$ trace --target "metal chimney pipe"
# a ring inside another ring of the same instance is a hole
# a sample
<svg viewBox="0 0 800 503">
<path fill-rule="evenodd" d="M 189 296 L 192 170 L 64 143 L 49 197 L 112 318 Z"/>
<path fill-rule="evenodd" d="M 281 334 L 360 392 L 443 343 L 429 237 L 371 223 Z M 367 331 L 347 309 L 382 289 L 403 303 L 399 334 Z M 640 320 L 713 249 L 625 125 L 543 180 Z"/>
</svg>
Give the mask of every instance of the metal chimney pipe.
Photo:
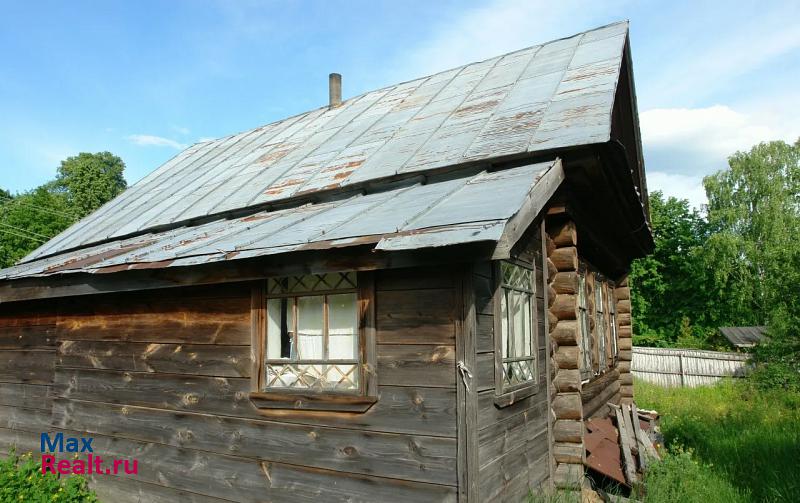
<svg viewBox="0 0 800 503">
<path fill-rule="evenodd" d="M 341 103 L 341 75 L 337 73 L 331 73 L 329 76 L 329 107 L 331 108 L 338 107 Z"/>
</svg>

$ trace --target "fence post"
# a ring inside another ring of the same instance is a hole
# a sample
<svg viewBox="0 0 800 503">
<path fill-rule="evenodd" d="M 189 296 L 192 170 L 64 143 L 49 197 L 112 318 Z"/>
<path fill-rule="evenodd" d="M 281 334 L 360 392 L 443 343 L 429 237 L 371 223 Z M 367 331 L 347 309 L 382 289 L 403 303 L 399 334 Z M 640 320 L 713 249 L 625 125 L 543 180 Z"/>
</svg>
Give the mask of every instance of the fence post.
<svg viewBox="0 0 800 503">
<path fill-rule="evenodd" d="M 684 369 L 683 360 L 683 354 L 679 354 L 679 361 L 680 375 L 681 387 L 685 387 Z"/>
</svg>

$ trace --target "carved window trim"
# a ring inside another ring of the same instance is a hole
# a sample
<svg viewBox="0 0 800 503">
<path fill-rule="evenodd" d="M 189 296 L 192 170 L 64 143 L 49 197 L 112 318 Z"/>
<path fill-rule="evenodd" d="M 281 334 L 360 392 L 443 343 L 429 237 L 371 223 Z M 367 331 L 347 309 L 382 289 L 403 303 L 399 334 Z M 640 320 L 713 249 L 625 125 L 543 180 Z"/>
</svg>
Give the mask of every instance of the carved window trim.
<svg viewBox="0 0 800 503">
<path fill-rule="evenodd" d="M 494 282 L 495 284 L 493 304 L 494 308 L 494 357 L 495 404 L 499 407 L 505 407 L 537 393 L 540 389 L 539 376 L 540 365 L 539 358 L 539 314 L 537 308 L 537 278 L 536 264 L 514 259 L 508 259 L 501 261 L 495 261 L 493 267 Z M 530 295 L 528 303 L 530 311 L 531 335 L 531 355 L 519 358 L 503 358 L 502 346 L 503 338 L 503 325 L 502 300 L 508 290 L 518 291 Z M 523 291 L 504 284 L 503 280 L 502 267 L 503 262 L 527 269 L 530 273 L 530 288 Z M 518 361 L 533 361 L 533 378 L 514 385 L 506 385 L 504 365 Z"/>
<path fill-rule="evenodd" d="M 258 409 L 283 409 L 321 411 L 364 412 L 369 409 L 378 399 L 377 392 L 374 275 L 369 271 L 352 273 L 357 275 L 357 284 L 356 288 L 334 290 L 326 289 L 300 293 L 270 291 L 273 278 L 262 280 L 253 284 L 251 291 L 251 355 L 252 363 L 250 400 Z M 267 315 L 266 311 L 267 299 L 279 297 L 294 298 L 302 296 L 335 294 L 348 292 L 357 292 L 358 354 L 358 388 L 353 390 L 310 389 L 279 387 L 266 388 L 266 373 Z"/>
</svg>

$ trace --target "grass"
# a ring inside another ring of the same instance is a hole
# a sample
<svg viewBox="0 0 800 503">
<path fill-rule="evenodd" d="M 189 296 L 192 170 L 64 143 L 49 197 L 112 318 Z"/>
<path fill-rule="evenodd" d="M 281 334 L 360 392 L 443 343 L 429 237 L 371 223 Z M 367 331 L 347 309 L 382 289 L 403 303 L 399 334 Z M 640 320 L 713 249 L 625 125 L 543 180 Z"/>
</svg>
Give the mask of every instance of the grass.
<svg viewBox="0 0 800 503">
<path fill-rule="evenodd" d="M 657 409 L 661 415 L 661 428 L 670 451 L 664 462 L 646 475 L 647 494 L 644 498 L 647 502 L 698 501 L 734 503 L 740 501 L 800 501 L 800 477 L 797 469 L 800 464 L 800 394 L 779 390 L 756 390 L 744 381 L 734 382 L 726 381 L 712 387 L 690 388 L 664 388 L 642 382 L 636 382 L 636 401 L 639 408 Z"/>
</svg>

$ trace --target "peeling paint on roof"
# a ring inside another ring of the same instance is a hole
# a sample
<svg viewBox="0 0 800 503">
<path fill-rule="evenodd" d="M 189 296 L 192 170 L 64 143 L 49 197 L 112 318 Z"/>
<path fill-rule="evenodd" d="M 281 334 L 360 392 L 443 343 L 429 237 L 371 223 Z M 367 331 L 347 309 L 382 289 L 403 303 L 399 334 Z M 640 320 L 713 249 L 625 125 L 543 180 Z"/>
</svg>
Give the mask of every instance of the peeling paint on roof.
<svg viewBox="0 0 800 503">
<path fill-rule="evenodd" d="M 191 146 L 108 203 L 22 259 L 26 262 L 105 241 L 136 235 L 140 241 L 155 228 L 180 227 L 193 220 L 219 214 L 220 218 L 233 211 L 325 191 L 335 191 L 405 173 L 423 173 L 430 170 L 511 155 L 604 142 L 610 138 L 611 114 L 628 28 L 626 21 L 357 96 L 334 108 L 321 108 L 245 132 Z M 229 236 L 229 228 L 215 231 Z"/>
<path fill-rule="evenodd" d="M 238 218 L 222 219 L 203 224 L 144 234 L 24 263 L 0 271 L 0 280 L 80 272 L 89 273 L 107 273 L 128 270 L 186 266 L 264 256 L 297 251 L 335 248 L 371 244 L 376 250 L 391 251 L 435 247 L 477 242 L 496 242 L 500 239 L 510 218 L 519 212 L 535 187 L 551 187 L 554 192 L 564 173 L 559 160 L 494 171 L 484 171 L 469 176 L 426 183 L 409 180 L 405 184 L 372 193 L 357 193 L 330 201 L 256 213 Z M 545 199 L 553 194 L 542 194 Z"/>
</svg>

